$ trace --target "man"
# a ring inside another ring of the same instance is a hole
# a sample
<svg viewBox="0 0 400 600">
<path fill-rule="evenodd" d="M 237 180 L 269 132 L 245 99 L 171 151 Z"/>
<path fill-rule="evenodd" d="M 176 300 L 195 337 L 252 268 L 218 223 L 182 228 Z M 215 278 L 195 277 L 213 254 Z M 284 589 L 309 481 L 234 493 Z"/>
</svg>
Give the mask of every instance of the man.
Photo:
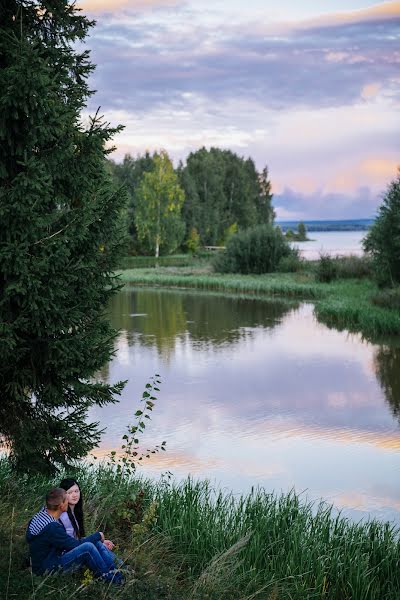
<svg viewBox="0 0 400 600">
<path fill-rule="evenodd" d="M 124 583 L 121 573 L 107 566 L 94 544 L 99 541 L 104 541 L 104 536 L 101 531 L 79 540 L 68 535 L 60 521 L 60 515 L 68 509 L 68 496 L 63 488 L 54 488 L 46 494 L 46 506 L 32 518 L 28 525 L 26 539 L 29 545 L 33 572 L 38 575 L 59 570 L 71 572 L 81 567 L 88 567 L 95 575 L 106 581 L 111 581 L 115 583 Z"/>
</svg>

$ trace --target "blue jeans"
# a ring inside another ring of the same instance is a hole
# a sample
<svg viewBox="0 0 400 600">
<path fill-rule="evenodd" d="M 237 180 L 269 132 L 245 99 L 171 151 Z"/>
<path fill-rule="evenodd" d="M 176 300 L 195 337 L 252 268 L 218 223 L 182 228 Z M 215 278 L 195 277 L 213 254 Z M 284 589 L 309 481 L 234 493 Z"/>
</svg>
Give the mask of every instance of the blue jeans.
<svg viewBox="0 0 400 600">
<path fill-rule="evenodd" d="M 112 551 L 107 548 L 101 541 L 95 543 L 96 547 L 103 560 L 108 567 L 108 569 L 113 569 L 122 564 L 122 561 L 119 560 Z"/>
<path fill-rule="evenodd" d="M 102 576 L 109 572 L 109 570 L 115 566 L 113 562 L 111 567 L 110 558 L 104 560 L 103 556 L 106 556 L 98 547 L 99 542 L 95 544 L 88 542 L 86 542 L 61 555 L 59 565 L 63 571 L 74 571 L 82 567 L 87 567 L 97 576 Z M 107 552 L 111 552 L 106 548 L 104 547 Z"/>
</svg>

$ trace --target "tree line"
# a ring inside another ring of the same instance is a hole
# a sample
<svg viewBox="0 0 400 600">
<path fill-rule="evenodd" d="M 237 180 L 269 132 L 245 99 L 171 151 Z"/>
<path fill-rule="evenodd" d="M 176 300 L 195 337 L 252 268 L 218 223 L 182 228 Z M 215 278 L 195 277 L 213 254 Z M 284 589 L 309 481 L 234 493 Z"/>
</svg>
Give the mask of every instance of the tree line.
<svg viewBox="0 0 400 600">
<path fill-rule="evenodd" d="M 274 218 L 271 188 L 267 166 L 259 173 L 252 158 L 242 158 L 230 150 L 215 148 L 203 148 L 189 154 L 184 165 L 181 161 L 175 170 L 169 155 L 164 151 L 134 156 L 126 154 L 121 164 L 109 159 L 108 163 L 115 185 L 126 189 L 129 199 L 127 216 L 130 239 L 130 251 L 134 254 L 168 254 L 180 248 L 194 251 L 199 245 L 214 246 L 224 245 L 232 233 L 258 225 L 272 223 Z"/>
</svg>

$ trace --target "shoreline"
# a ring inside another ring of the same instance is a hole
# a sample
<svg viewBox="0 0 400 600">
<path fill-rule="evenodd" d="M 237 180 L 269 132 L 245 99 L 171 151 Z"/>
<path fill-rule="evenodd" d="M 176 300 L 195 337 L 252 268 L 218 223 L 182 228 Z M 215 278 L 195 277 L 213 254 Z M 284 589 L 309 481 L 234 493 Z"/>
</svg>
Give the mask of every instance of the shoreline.
<svg viewBox="0 0 400 600">
<path fill-rule="evenodd" d="M 370 279 L 338 279 L 329 283 L 318 283 L 311 269 L 293 273 L 274 273 L 263 275 L 247 275 L 215 274 L 205 267 L 155 267 L 146 269 L 125 269 L 118 272 L 121 283 L 143 286 L 190 289 L 201 291 L 217 291 L 223 293 L 253 295 L 262 298 L 270 298 L 286 300 L 311 301 L 314 305 L 314 311 L 318 320 L 329 327 L 360 334 L 370 341 L 376 341 L 386 336 L 399 336 L 400 344 L 400 315 L 398 311 L 372 304 L 371 297 L 379 291 L 377 285 Z"/>
<path fill-rule="evenodd" d="M 135 574 L 126 574 L 126 584 L 118 593 L 120 600 L 154 600 L 162 598 L 168 600 L 240 600 L 252 598 L 294 598 L 304 600 L 315 597 L 330 600 L 341 598 L 372 600 L 397 600 L 400 583 L 400 552 L 399 529 L 386 522 L 372 521 L 357 524 L 333 513 L 331 504 L 309 502 L 296 493 L 276 494 L 257 489 L 244 496 L 235 496 L 231 493 L 214 489 L 207 480 L 196 482 L 189 478 L 177 484 L 167 478 L 163 483 L 137 477 L 119 476 L 113 469 L 104 465 L 92 467 L 80 462 L 75 469 L 75 475 L 81 484 L 85 497 L 86 524 L 88 531 L 103 530 L 117 543 L 119 556 L 134 568 Z M 11 472 L 6 459 L 0 461 L 0 485 L 4 492 L 0 508 L 0 519 L 3 539 L 11 542 L 11 550 L 3 553 L 0 559 L 0 590 L 5 585 L 8 572 L 9 598 L 39 598 L 54 595 L 63 600 L 81 592 L 86 599 L 115 598 L 115 591 L 91 580 L 85 587 L 80 574 L 60 577 L 32 577 L 28 569 L 20 570 L 20 559 L 26 551 L 24 534 L 27 523 L 48 488 L 56 485 L 63 473 L 54 478 L 35 476 L 22 479 Z M 23 492 L 18 501 L 18 508 L 14 510 L 12 489 Z"/>
</svg>

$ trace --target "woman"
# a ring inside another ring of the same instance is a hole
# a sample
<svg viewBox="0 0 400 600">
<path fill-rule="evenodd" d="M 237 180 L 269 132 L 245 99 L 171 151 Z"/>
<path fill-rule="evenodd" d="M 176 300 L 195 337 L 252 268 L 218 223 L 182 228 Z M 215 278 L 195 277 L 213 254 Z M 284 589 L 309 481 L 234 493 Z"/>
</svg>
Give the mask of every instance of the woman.
<svg viewBox="0 0 400 600">
<path fill-rule="evenodd" d="M 68 535 L 77 539 L 85 537 L 85 532 L 83 510 L 83 501 L 79 485 L 75 479 L 71 478 L 67 478 L 62 480 L 59 486 L 67 492 L 68 502 L 68 511 L 61 514 L 60 519 Z M 111 568 L 121 564 L 123 562 L 118 560 L 112 550 L 116 547 L 111 540 L 104 540 L 104 542 L 98 542 L 95 544 L 107 566 Z"/>
</svg>

